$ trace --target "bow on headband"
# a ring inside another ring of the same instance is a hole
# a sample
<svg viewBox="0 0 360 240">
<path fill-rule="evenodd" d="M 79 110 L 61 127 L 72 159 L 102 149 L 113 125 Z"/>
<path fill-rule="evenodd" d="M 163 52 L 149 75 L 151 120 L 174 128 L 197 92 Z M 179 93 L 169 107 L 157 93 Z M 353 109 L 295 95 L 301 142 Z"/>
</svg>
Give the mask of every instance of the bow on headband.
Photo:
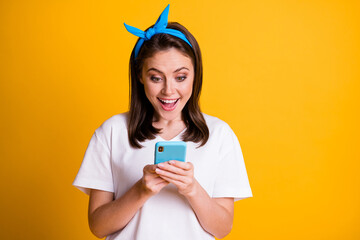
<svg viewBox="0 0 360 240">
<path fill-rule="evenodd" d="M 172 35 L 181 39 L 185 41 L 188 45 L 192 47 L 192 46 L 184 34 L 180 31 L 174 29 L 170 29 L 166 28 L 168 23 L 168 16 L 170 4 L 169 4 L 161 14 L 160 16 L 153 27 L 149 29 L 145 32 L 137 28 L 130 26 L 125 23 L 124 24 L 127 31 L 140 38 L 135 47 L 135 58 L 136 58 L 144 42 L 145 41 L 150 40 L 153 35 L 160 33 L 164 33 Z"/>
</svg>

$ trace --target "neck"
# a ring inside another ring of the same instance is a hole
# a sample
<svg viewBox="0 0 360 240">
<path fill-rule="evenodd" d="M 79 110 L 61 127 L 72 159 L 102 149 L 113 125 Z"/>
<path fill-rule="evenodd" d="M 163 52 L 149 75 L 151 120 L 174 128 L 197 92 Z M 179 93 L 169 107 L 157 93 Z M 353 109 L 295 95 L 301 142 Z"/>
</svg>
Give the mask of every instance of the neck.
<svg viewBox="0 0 360 240">
<path fill-rule="evenodd" d="M 177 117 L 173 119 L 168 119 L 160 117 L 162 116 L 154 115 L 153 122 L 153 126 L 155 127 L 164 129 L 165 128 L 173 128 L 173 127 L 177 128 L 185 126 L 185 124 L 182 116 Z"/>
</svg>

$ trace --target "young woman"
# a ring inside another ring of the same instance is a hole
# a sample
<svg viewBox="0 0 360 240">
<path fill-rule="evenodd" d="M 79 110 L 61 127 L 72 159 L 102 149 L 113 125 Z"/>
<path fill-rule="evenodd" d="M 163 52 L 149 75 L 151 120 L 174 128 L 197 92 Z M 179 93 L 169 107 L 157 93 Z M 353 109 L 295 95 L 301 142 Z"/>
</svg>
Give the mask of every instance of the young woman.
<svg viewBox="0 0 360 240">
<path fill-rule="evenodd" d="M 228 125 L 217 118 L 201 113 L 198 103 L 202 84 L 202 63 L 200 49 L 194 37 L 179 23 L 167 23 L 168 6 L 155 24 L 144 32 L 130 26 L 125 25 L 130 32 L 140 37 L 130 57 L 131 102 L 129 112 L 116 115 L 104 122 L 94 133 L 87 149 L 83 162 L 74 182 L 75 186 L 90 195 L 88 216 L 90 228 L 94 235 L 111 239 L 211 239 L 224 237 L 231 231 L 233 219 L 234 201 L 252 196 L 240 147 L 236 136 Z M 154 148 L 157 141 L 185 141 L 187 145 L 186 162 L 172 161 L 154 165 Z"/>
</svg>

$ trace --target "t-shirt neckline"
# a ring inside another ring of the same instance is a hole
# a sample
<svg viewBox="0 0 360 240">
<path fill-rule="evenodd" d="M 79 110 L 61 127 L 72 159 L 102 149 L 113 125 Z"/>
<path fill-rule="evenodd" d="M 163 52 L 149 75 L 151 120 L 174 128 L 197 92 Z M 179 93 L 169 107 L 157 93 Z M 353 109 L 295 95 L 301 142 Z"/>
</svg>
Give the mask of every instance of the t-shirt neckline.
<svg viewBox="0 0 360 240">
<path fill-rule="evenodd" d="M 156 135 L 158 136 L 156 137 L 162 141 L 173 141 L 178 140 L 179 137 L 185 132 L 187 128 L 185 127 L 181 132 L 171 139 L 169 140 L 167 140 L 163 138 L 159 135 Z"/>
</svg>

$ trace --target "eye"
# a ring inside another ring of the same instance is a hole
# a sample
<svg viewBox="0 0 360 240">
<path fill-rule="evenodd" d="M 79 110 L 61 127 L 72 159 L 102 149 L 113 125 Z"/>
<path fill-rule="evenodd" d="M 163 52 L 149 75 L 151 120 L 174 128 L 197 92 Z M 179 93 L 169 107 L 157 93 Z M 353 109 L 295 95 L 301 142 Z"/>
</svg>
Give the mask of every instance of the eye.
<svg viewBox="0 0 360 240">
<path fill-rule="evenodd" d="M 150 78 L 153 82 L 157 82 L 161 81 L 161 78 L 159 77 L 151 76 Z"/>
<path fill-rule="evenodd" d="M 177 79 L 176 80 L 180 82 L 184 81 L 187 77 L 188 76 L 179 76 L 175 78 Z"/>
</svg>

